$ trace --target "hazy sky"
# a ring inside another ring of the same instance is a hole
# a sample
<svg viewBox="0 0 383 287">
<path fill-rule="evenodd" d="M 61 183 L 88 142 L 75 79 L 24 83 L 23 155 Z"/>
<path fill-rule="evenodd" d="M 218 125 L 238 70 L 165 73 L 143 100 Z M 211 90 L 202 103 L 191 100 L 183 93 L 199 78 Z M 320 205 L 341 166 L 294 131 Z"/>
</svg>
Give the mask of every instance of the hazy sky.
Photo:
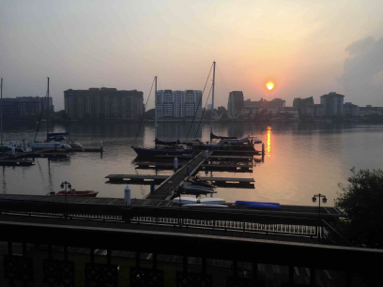
<svg viewBox="0 0 383 287">
<path fill-rule="evenodd" d="M 4 78 L 3 97 L 46 95 L 46 76 L 51 77 L 51 89 L 56 111 L 63 109 L 63 91 L 67 89 L 87 89 L 91 87 L 113 87 L 130 90 L 135 89 L 143 91 L 146 100 L 154 75 L 159 76 L 159 89 L 202 89 L 213 60 L 217 61 L 216 82 L 216 106 L 222 105 L 227 106 L 228 91 L 242 90 L 246 98 L 253 99 L 281 97 L 291 106 L 293 98 L 314 96 L 315 103 L 319 103 L 319 96 L 332 91 L 345 94 L 345 99 L 361 106 L 368 104 L 383 107 L 383 0 L 363 0 L 217 0 L 102 0 L 45 0 L 0 0 L 0 77 Z M 264 83 L 270 79 L 275 81 L 277 87 L 271 92 L 267 92 Z M 152 95 L 149 108 L 153 107 L 154 99 Z"/>
</svg>

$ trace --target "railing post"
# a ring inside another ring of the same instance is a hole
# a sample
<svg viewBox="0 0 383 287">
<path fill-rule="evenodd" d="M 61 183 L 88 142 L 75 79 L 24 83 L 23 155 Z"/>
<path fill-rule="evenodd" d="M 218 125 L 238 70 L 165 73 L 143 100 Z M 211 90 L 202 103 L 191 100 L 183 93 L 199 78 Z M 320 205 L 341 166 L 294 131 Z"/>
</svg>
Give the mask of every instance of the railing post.
<svg viewBox="0 0 383 287">
<path fill-rule="evenodd" d="M 289 284 L 293 285 L 294 283 L 294 266 L 290 265 L 289 266 Z"/>
<path fill-rule="evenodd" d="M 183 271 L 186 273 L 188 270 L 188 258 L 189 257 L 185 256 L 183 258 Z"/>
<path fill-rule="evenodd" d="M 157 253 L 153 253 L 153 269 L 155 269 L 156 271 L 157 267 Z"/>
<path fill-rule="evenodd" d="M 316 276 L 315 272 L 316 272 L 315 268 L 311 267 L 310 270 L 310 286 L 315 286 L 315 274 Z"/>
<path fill-rule="evenodd" d="M 253 279 L 255 283 L 258 279 L 258 264 L 255 262 L 253 262 Z"/>
</svg>

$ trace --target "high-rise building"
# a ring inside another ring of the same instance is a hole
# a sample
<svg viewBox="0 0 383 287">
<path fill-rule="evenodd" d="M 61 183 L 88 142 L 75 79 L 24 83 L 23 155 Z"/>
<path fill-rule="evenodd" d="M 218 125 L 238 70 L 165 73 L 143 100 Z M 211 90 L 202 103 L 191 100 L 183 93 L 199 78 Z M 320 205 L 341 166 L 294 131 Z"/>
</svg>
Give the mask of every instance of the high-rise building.
<svg viewBox="0 0 383 287">
<path fill-rule="evenodd" d="M 39 97 L 25 97 L 7 98 L 3 98 L 2 102 L 2 106 L 3 118 L 4 120 L 11 119 L 9 120 L 24 119 L 37 119 L 41 114 L 43 109 L 43 116 L 46 117 L 47 115 L 47 105 L 48 105 L 46 97 Z M 52 103 L 52 98 L 49 98 L 49 113 L 51 117 L 54 111 L 54 107 Z"/>
<path fill-rule="evenodd" d="M 165 90 L 160 90 L 156 92 L 155 106 L 157 113 L 157 118 L 183 118 L 202 117 L 202 91 L 194 90 L 179 91 Z"/>
<path fill-rule="evenodd" d="M 70 119 L 79 120 L 89 120 L 93 119 L 108 120 L 137 120 L 141 118 L 144 112 L 143 97 L 143 92 L 135 90 L 118 90 L 114 88 L 104 88 L 90 88 L 87 90 L 73 90 L 71 89 L 64 91 L 65 112 Z"/>
<path fill-rule="evenodd" d="M 344 115 L 344 106 L 343 108 L 344 95 L 338 94 L 335 92 L 331 92 L 328 94 L 322 95 L 320 98 L 320 102 L 323 106 L 324 110 L 324 115 L 327 116 L 340 116 Z"/>
<path fill-rule="evenodd" d="M 244 99 L 243 92 L 241 91 L 232 91 L 231 93 L 230 91 L 228 102 L 228 111 L 229 115 L 233 118 L 237 117 L 243 110 L 245 106 L 244 103 Z"/>
</svg>

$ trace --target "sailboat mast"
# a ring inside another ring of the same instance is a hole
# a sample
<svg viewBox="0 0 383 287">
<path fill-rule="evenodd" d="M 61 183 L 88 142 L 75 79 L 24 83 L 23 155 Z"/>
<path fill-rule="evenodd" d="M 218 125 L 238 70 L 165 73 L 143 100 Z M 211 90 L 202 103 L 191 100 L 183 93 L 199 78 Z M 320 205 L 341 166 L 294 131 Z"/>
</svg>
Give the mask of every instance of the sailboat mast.
<svg viewBox="0 0 383 287">
<path fill-rule="evenodd" d="M 1 142 L 0 145 L 4 144 L 3 143 L 3 124 L 2 126 L 3 110 L 2 102 L 3 94 L 3 78 L 1 78 L 1 94 L 0 109 L 1 113 L 0 122 L 1 138 Z"/>
<path fill-rule="evenodd" d="M 47 126 L 47 138 L 48 140 L 49 128 L 49 80 L 50 80 L 48 76 L 47 78 L 47 122 L 46 120 Z"/>
<path fill-rule="evenodd" d="M 157 76 L 155 76 L 155 97 L 154 95 L 155 103 L 155 146 L 157 149 L 157 110 L 156 101 L 157 85 Z"/>
<path fill-rule="evenodd" d="M 211 116 L 211 129 L 210 138 L 210 142 L 212 142 L 212 138 L 213 124 L 213 120 L 214 104 L 214 95 L 215 79 L 215 69 L 216 63 L 214 60 L 213 65 L 213 75 L 212 92 L 212 99 Z"/>
</svg>

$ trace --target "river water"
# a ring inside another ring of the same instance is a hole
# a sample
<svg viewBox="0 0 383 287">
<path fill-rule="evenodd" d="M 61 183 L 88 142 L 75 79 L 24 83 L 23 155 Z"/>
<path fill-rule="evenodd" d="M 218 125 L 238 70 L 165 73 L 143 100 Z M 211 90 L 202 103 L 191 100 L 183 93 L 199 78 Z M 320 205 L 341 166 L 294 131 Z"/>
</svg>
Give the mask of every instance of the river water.
<svg viewBox="0 0 383 287">
<path fill-rule="evenodd" d="M 339 190 L 338 183 L 347 184 L 347 178 L 352 174 L 350 168 L 363 169 L 381 168 L 383 161 L 383 125 L 340 124 L 328 123 L 285 123 L 262 124 L 244 123 L 221 123 L 214 126 L 214 133 L 223 136 L 256 136 L 265 143 L 265 155 L 263 163 L 256 163 L 252 173 L 212 172 L 200 172 L 200 176 L 252 177 L 256 180 L 254 189 L 218 188 L 214 197 L 224 198 L 228 202 L 239 200 L 277 202 L 281 204 L 304 205 L 313 205 L 311 199 L 314 194 L 320 193 L 326 195 L 328 199 L 326 206 L 332 206 Z M 136 156 L 130 146 L 134 144 L 148 146 L 154 146 L 154 124 L 143 124 L 138 131 L 139 124 L 127 123 L 113 123 L 99 124 L 73 123 L 69 125 L 56 125 L 49 130 L 56 132 L 69 132 L 71 138 L 75 138 L 86 147 L 98 147 L 101 140 L 103 144 L 105 153 L 72 153 L 69 159 L 54 160 L 43 158 L 36 159 L 36 165 L 29 167 L 0 167 L 0 192 L 10 194 L 26 194 L 45 195 L 52 191 L 59 192 L 61 182 L 69 181 L 76 190 L 99 190 L 99 197 L 123 197 L 125 185 L 108 184 L 105 176 L 112 174 L 155 174 L 156 170 L 137 170 L 132 163 Z M 210 132 L 210 125 L 203 123 L 199 129 L 197 124 L 193 125 L 178 123 L 159 123 L 158 136 L 163 140 L 184 140 L 189 134 L 189 139 L 195 137 L 207 142 Z M 35 127 L 5 128 L 3 139 L 15 142 L 23 139 L 32 140 L 35 134 Z M 131 185 L 132 198 L 143 198 L 150 190 L 149 185 Z M 156 171 L 160 175 L 170 175 L 173 171 Z M 44 141 L 44 133 L 40 132 L 37 138 Z M 261 149 L 261 145 L 255 145 L 256 149 Z"/>
</svg>

